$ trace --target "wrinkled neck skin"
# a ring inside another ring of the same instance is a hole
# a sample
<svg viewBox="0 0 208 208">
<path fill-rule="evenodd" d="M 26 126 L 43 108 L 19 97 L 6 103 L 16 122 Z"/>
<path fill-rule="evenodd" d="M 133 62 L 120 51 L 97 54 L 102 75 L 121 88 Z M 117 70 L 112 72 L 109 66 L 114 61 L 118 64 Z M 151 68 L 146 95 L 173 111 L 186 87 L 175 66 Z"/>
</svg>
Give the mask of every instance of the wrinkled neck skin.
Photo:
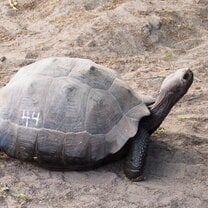
<svg viewBox="0 0 208 208">
<path fill-rule="evenodd" d="M 174 105 L 175 105 L 180 98 L 171 92 L 160 92 L 160 93 L 154 104 L 150 107 L 150 112 L 151 112 L 150 116 L 146 117 L 143 118 L 140 123 L 141 127 L 145 129 L 151 134 L 159 127 Z"/>
</svg>

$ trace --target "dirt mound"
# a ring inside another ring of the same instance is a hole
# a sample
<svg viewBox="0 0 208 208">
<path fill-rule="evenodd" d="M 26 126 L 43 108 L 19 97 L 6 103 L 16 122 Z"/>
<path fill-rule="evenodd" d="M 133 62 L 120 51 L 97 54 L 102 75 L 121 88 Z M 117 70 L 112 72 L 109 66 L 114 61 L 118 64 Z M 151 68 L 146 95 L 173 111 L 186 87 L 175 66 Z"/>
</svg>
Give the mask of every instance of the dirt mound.
<svg viewBox="0 0 208 208">
<path fill-rule="evenodd" d="M 207 89 L 208 73 L 208 0 L 191 1 L 193 0 L 148 1 L 138 0 L 134 1 L 126 0 L 76 0 L 18 0 L 17 10 L 12 9 L 9 5 L 8 0 L 2 0 L 0 4 L 0 86 L 5 85 L 13 74 L 23 66 L 45 57 L 54 56 L 61 56 L 89 58 L 96 62 L 115 69 L 121 73 L 123 77 L 133 88 L 141 93 L 156 94 L 163 77 L 178 68 L 189 67 L 194 71 L 195 81 L 190 91 L 179 104 L 175 107 L 158 132 L 154 135 L 150 144 L 146 167 L 146 181 L 139 183 L 133 183 L 126 179 L 122 171 L 123 161 L 105 166 L 94 171 L 82 172 L 53 172 L 22 162 L 9 158 L 3 154 L 0 155 L 0 207 L 98 207 L 128 207 L 132 208 L 141 207 L 195 207 L 206 208 L 208 203 L 208 169 L 207 165 L 208 153 L 208 112 L 208 93 Z"/>
</svg>

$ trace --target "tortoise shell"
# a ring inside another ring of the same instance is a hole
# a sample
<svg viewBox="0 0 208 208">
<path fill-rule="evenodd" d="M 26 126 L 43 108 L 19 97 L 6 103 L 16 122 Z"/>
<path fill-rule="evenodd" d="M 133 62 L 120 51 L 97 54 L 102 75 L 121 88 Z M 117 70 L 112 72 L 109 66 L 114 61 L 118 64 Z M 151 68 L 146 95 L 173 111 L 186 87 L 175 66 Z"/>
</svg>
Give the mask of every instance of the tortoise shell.
<svg viewBox="0 0 208 208">
<path fill-rule="evenodd" d="M 135 135 L 138 129 L 140 119 L 151 114 L 143 101 L 119 76 L 115 71 L 97 64 L 86 59 L 54 57 L 41 60 L 22 68 L 16 74 L 6 86 L 0 89 L 0 147 L 10 156 L 24 160 L 50 161 L 64 165 L 77 161 L 97 161 L 120 150 L 129 139 Z"/>
</svg>

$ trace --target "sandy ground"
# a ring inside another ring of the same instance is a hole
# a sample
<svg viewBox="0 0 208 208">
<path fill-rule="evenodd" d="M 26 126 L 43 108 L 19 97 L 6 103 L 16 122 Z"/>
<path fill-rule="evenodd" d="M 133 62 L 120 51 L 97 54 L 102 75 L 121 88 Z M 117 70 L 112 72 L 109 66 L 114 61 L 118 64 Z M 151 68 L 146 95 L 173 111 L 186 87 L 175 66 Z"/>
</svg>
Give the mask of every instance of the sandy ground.
<svg viewBox="0 0 208 208">
<path fill-rule="evenodd" d="M 208 0 L 151 0 L 147 1 L 143 0 L 132 1 L 124 0 L 47 0 L 19 0 L 18 9 L 14 10 L 10 8 L 7 0 L 1 0 L 0 5 L 0 85 L 4 86 L 15 72 L 21 67 L 44 57 L 55 56 L 61 56 L 89 58 L 99 63 L 119 71 L 133 89 L 139 92 L 155 95 L 164 76 L 178 68 L 189 67 L 195 72 L 195 81 L 189 92 L 171 112 L 159 131 L 151 139 L 145 172 L 146 180 L 138 183 L 132 182 L 125 178 L 123 171 L 123 161 L 107 165 L 96 170 L 84 172 L 52 172 L 8 157 L 1 152 L 0 157 L 0 208 L 38 207 L 97 208 L 97 207 L 108 208 L 168 207 L 208 208 L 208 90 Z"/>
</svg>

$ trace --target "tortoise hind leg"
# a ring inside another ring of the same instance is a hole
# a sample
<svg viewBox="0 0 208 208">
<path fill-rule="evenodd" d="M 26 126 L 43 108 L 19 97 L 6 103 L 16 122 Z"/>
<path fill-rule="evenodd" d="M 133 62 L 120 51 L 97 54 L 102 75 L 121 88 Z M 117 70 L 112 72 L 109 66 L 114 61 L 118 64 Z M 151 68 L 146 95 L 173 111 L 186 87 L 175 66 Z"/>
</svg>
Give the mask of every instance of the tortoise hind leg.
<svg viewBox="0 0 208 208">
<path fill-rule="evenodd" d="M 147 150 L 149 138 L 149 135 L 147 131 L 143 129 L 140 129 L 130 143 L 128 155 L 127 153 L 127 156 L 124 171 L 126 176 L 131 180 L 136 181 L 140 181 L 144 179 L 143 176 L 143 169 L 145 161 Z"/>
</svg>

